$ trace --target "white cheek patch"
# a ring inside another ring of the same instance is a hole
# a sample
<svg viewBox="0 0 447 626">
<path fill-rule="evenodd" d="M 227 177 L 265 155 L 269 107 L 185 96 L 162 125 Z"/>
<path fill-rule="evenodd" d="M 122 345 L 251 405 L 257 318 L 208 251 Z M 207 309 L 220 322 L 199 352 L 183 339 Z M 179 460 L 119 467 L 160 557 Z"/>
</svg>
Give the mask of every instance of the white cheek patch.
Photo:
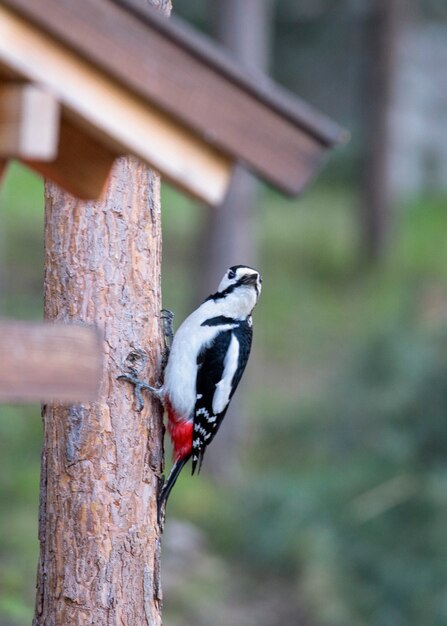
<svg viewBox="0 0 447 626">
<path fill-rule="evenodd" d="M 216 389 L 213 397 L 212 408 L 214 414 L 219 414 L 226 408 L 229 402 L 232 389 L 232 382 L 234 375 L 237 370 L 239 358 L 239 343 L 235 335 L 233 333 L 227 353 L 224 360 L 224 369 L 222 378 L 216 386 Z"/>
</svg>

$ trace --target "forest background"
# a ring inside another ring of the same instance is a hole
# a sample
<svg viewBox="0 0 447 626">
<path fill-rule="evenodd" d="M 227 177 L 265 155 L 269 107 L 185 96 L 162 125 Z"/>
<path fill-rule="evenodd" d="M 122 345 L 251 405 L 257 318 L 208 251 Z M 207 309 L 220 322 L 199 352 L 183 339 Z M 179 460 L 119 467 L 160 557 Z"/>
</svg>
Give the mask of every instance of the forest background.
<svg viewBox="0 0 447 626">
<path fill-rule="evenodd" d="M 170 501 L 163 551 L 165 622 L 171 626 L 281 626 L 286 623 L 301 626 L 442 626 L 447 623 L 447 548 L 445 522 L 447 507 L 447 137 L 447 10 L 442 0 L 255 0 L 222 0 L 218 2 L 175 0 L 174 12 L 228 45 L 248 62 L 266 69 L 277 80 L 351 130 L 351 144 L 338 150 L 316 182 L 301 199 L 290 201 L 250 180 L 237 183 L 226 210 L 200 207 L 166 187 L 163 191 L 164 262 L 163 300 L 180 321 L 218 281 L 225 268 L 225 251 L 217 256 L 219 233 L 226 233 L 223 247 L 235 263 L 253 262 L 264 276 L 264 291 L 255 315 L 255 345 L 243 387 L 206 470 L 198 477 L 182 476 Z M 33 405 L 0 407 L 0 626 L 22 626 L 31 622 L 38 548 L 37 517 L 41 431 L 40 408 Z M 43 227 L 43 182 L 28 171 L 13 164 L 0 194 L 0 316 L 22 319 L 42 319 Z M 254 40 L 252 51 L 243 50 L 227 30 Z"/>
</svg>

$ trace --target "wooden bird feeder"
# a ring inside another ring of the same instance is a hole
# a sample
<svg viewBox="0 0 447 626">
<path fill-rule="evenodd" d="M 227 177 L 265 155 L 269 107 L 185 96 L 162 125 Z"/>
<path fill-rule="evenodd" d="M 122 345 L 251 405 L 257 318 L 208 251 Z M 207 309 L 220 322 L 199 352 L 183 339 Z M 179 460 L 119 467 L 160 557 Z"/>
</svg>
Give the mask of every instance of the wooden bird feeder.
<svg viewBox="0 0 447 626">
<path fill-rule="evenodd" d="M 0 0 L 0 181 L 10 158 L 20 161 L 81 199 L 96 199 L 102 194 L 116 156 L 132 153 L 160 173 L 163 178 L 182 191 L 211 205 L 222 202 L 234 162 L 242 162 L 262 179 L 289 195 L 298 195 L 320 167 L 329 149 L 347 137 L 343 130 L 294 96 L 288 94 L 263 76 L 250 74 L 238 67 L 221 50 L 175 19 L 166 20 L 137 0 L 32 0 Z M 69 401 L 91 398 L 98 384 L 101 369 L 98 354 L 98 334 L 90 328 L 1 323 L 0 328 L 0 400 L 45 400 L 53 398 Z"/>
</svg>

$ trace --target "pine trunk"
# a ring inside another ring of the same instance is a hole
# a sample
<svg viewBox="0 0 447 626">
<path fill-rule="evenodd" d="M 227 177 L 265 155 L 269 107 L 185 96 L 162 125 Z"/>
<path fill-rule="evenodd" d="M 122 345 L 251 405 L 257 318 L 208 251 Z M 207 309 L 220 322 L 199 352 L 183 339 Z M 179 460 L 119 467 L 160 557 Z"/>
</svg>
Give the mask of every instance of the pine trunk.
<svg viewBox="0 0 447 626">
<path fill-rule="evenodd" d="M 102 330 L 104 341 L 104 374 L 98 401 L 91 404 L 65 406 L 54 404 L 43 407 L 44 431 L 40 501 L 40 553 L 34 626 L 142 625 L 157 626 L 161 624 L 160 537 L 157 521 L 156 495 L 162 468 L 162 414 L 158 402 L 149 400 L 141 413 L 136 412 L 131 386 L 117 379 L 123 366 L 130 364 L 155 383 L 159 377 L 162 345 L 160 278 L 161 244 L 160 206 L 160 182 L 158 176 L 132 157 L 123 157 L 116 164 L 104 200 L 96 203 L 80 202 L 50 183 L 46 184 L 45 267 L 45 319 L 67 322 L 95 324 Z"/>
</svg>

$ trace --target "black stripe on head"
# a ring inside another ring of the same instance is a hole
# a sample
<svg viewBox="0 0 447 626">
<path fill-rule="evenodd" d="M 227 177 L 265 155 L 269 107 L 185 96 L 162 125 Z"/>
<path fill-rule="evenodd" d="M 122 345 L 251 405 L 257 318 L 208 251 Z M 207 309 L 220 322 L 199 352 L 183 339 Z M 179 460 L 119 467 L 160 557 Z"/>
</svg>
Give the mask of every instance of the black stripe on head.
<svg viewBox="0 0 447 626">
<path fill-rule="evenodd" d="M 206 298 L 205 302 L 212 300 L 216 301 L 224 298 L 228 295 L 232 293 L 236 289 L 241 286 L 245 284 L 250 284 L 253 274 L 247 273 L 235 282 L 230 284 L 224 289 L 222 291 L 218 291 L 212 294 Z M 244 269 L 251 270 L 260 280 L 260 275 L 258 271 L 254 268 L 242 264 L 240 265 L 235 265 L 229 268 L 225 276 L 228 280 L 234 280 L 235 276 L 230 277 L 227 275 L 231 272 L 236 275 L 238 269 Z M 257 283 L 253 283 L 255 288 L 258 296 L 259 296 L 259 291 L 257 287 Z"/>
<path fill-rule="evenodd" d="M 235 289 L 243 284 L 243 280 L 240 280 L 233 284 L 232 284 L 224 290 L 223 291 L 212 294 L 206 298 L 205 302 L 211 300 L 219 300 L 224 298 L 235 290 Z"/>
<path fill-rule="evenodd" d="M 230 285 L 223 291 L 212 294 L 205 299 L 205 302 L 211 300 L 219 300 L 224 298 L 231 293 L 236 289 L 241 286 L 245 284 L 245 278 L 243 277 L 236 282 Z M 258 291 L 257 289 L 256 287 L 256 291 Z M 244 267 L 246 266 L 241 266 Z"/>
</svg>

